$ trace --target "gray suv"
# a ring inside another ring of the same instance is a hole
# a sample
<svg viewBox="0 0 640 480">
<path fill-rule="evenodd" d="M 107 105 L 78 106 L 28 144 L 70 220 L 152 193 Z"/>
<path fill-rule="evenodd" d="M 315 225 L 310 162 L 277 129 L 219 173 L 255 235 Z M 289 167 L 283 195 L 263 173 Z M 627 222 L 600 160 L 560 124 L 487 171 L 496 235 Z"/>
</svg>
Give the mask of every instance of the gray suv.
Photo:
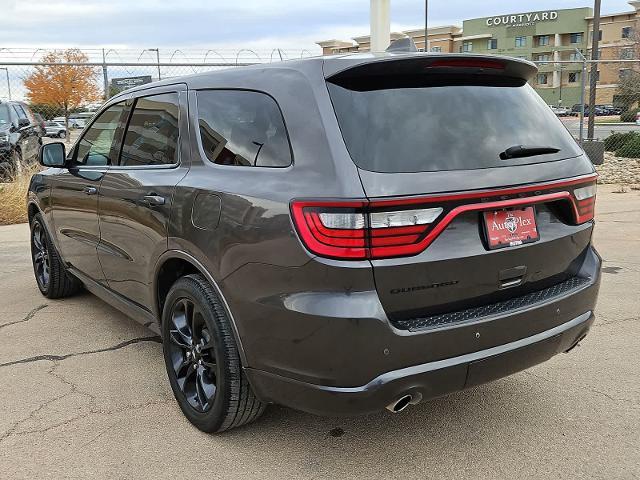
<svg viewBox="0 0 640 480">
<path fill-rule="evenodd" d="M 68 153 L 62 143 L 50 143 L 41 149 L 41 163 L 48 168 L 32 178 L 28 201 L 34 271 L 40 291 L 49 298 L 68 296 L 82 286 L 161 334 L 168 378 L 180 408 L 194 425 L 207 432 L 222 431 L 255 420 L 271 402 L 318 414 L 358 414 L 386 409 L 397 413 L 409 405 L 505 376 L 574 348 L 593 324 L 601 261 L 591 244 L 596 190 L 595 169 L 571 136 L 527 82 L 537 71 L 532 62 L 498 57 L 392 53 L 316 58 L 207 73 L 145 85 L 115 96 L 98 112 Z"/>
</svg>

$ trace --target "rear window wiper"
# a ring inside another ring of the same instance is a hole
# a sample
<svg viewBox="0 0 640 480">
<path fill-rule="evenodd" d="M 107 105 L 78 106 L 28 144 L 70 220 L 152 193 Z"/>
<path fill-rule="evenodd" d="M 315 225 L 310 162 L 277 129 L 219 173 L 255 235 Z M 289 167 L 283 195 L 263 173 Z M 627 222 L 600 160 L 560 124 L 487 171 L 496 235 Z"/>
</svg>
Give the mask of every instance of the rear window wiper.
<svg viewBox="0 0 640 480">
<path fill-rule="evenodd" d="M 504 152 L 499 153 L 500 159 L 505 160 L 515 158 L 520 158 L 548 154 L 556 153 L 560 151 L 560 149 L 554 147 L 542 146 L 528 146 L 518 145 L 507 148 Z"/>
</svg>

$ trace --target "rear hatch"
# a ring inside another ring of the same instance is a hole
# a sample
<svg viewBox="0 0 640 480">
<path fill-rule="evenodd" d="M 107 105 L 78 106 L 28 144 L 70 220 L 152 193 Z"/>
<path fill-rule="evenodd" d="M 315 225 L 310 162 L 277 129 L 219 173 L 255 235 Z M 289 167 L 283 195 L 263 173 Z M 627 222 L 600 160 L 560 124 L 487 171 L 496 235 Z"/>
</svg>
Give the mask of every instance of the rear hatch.
<svg viewBox="0 0 640 480">
<path fill-rule="evenodd" d="M 378 294 L 390 319 L 399 328 L 417 329 L 442 325 L 466 318 L 474 308 L 504 309 L 507 300 L 524 299 L 574 281 L 590 246 L 595 188 L 593 167 L 564 126 L 526 81 L 536 73 L 535 65 L 522 61 L 475 56 L 432 56 L 418 55 L 359 63 L 327 75 L 327 86 L 347 149 L 359 171 L 368 202 L 363 207 L 369 234 L 365 235 L 366 255 L 372 262 Z"/>
</svg>

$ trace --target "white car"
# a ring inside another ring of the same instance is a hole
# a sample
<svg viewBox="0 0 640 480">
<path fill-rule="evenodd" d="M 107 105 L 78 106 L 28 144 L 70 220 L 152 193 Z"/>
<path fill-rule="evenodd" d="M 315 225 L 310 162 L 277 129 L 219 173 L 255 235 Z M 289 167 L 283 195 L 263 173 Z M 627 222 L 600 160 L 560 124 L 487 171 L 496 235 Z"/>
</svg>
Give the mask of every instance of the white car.
<svg viewBox="0 0 640 480">
<path fill-rule="evenodd" d="M 558 116 L 568 116 L 572 113 L 570 109 L 566 107 L 560 106 L 556 106 L 550 105 L 551 110 Z"/>
<path fill-rule="evenodd" d="M 65 138 L 67 134 L 67 131 L 65 127 L 64 123 L 57 122 L 53 121 L 45 122 L 45 136 L 50 137 Z"/>
</svg>

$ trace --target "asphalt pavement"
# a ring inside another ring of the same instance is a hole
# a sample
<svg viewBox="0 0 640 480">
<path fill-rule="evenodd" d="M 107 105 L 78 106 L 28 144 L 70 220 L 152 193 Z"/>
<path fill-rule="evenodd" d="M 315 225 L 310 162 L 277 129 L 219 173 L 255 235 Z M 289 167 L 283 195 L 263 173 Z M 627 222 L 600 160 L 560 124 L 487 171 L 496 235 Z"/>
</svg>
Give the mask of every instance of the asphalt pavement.
<svg viewBox="0 0 640 480">
<path fill-rule="evenodd" d="M 612 194 L 613 186 L 599 189 L 595 242 L 604 259 L 603 279 L 595 326 L 579 347 L 530 370 L 476 388 L 412 407 L 397 415 L 386 412 L 354 418 L 323 418 L 272 405 L 255 424 L 215 436 L 200 433 L 185 420 L 170 393 L 157 337 L 88 293 L 55 302 L 40 296 L 31 271 L 27 225 L 0 227 L 0 479 L 119 478 L 233 479 L 274 478 L 418 478 L 451 479 L 577 478 L 632 479 L 640 476 L 640 191 Z"/>
</svg>

